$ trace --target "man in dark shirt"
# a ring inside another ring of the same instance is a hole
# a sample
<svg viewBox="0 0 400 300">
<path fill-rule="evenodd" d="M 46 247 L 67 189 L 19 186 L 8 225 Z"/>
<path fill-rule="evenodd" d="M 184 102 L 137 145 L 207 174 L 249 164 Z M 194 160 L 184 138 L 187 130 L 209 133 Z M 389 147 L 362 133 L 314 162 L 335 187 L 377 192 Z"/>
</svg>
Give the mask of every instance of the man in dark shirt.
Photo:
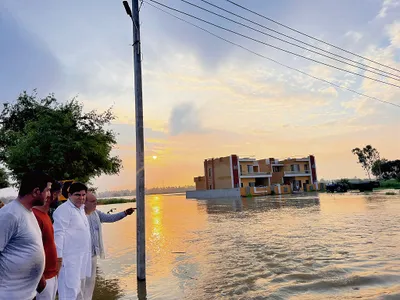
<svg viewBox="0 0 400 300">
<path fill-rule="evenodd" d="M 60 196 L 62 186 L 60 182 L 56 181 L 52 184 L 51 192 L 49 208 L 48 213 L 52 222 L 54 222 L 53 218 L 53 214 L 57 207 L 60 205 L 59 200 L 59 194 Z"/>
</svg>

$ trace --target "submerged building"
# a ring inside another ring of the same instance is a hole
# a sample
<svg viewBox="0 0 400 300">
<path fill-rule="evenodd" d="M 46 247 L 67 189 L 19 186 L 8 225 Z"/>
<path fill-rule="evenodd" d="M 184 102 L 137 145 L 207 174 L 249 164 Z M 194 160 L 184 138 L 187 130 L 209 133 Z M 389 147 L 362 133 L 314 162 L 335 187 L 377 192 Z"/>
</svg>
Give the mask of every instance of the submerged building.
<svg viewBox="0 0 400 300">
<path fill-rule="evenodd" d="M 281 160 L 273 158 L 259 159 L 248 157 L 241 157 L 234 154 L 229 156 L 217 158 L 212 158 L 204 160 L 204 175 L 196 177 L 194 179 L 196 191 L 236 189 L 241 189 L 244 194 L 243 189 L 248 187 L 255 188 L 268 187 L 273 190 L 274 186 L 289 186 L 291 191 L 306 191 L 314 189 L 318 189 L 318 181 L 316 167 L 315 157 L 311 155 L 301 158 L 289 158 Z"/>
</svg>

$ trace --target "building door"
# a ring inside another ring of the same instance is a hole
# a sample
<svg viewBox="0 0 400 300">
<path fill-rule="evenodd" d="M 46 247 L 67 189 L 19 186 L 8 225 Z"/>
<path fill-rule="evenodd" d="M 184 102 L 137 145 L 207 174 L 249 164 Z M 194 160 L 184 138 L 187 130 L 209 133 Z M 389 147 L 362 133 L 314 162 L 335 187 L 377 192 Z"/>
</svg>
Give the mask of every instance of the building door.
<svg viewBox="0 0 400 300">
<path fill-rule="evenodd" d="M 295 191 L 299 191 L 301 187 L 301 181 L 297 180 L 294 180 L 293 183 L 293 190 Z"/>
</svg>

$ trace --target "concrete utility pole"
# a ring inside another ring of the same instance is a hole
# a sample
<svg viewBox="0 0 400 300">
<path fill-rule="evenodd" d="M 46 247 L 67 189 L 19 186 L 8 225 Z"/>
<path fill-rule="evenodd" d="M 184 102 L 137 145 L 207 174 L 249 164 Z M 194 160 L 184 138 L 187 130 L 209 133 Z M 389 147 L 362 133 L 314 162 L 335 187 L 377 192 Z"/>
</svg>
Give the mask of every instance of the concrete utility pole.
<svg viewBox="0 0 400 300">
<path fill-rule="evenodd" d="M 132 12 L 127 1 L 123 1 L 123 4 L 128 15 L 131 17 L 133 25 L 133 51 L 134 73 L 135 110 L 136 130 L 136 195 L 137 217 L 137 280 L 142 281 L 146 279 L 146 271 L 145 238 L 145 189 L 144 154 L 144 142 L 143 119 L 142 79 L 141 56 L 140 24 L 139 19 L 139 0 L 132 0 Z"/>
</svg>

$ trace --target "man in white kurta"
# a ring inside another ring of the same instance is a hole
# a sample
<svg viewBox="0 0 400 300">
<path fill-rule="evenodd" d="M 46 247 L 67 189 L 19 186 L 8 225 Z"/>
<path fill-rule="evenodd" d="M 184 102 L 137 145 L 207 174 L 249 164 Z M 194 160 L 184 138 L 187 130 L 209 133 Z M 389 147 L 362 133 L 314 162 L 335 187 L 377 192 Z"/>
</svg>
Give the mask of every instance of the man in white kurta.
<svg viewBox="0 0 400 300">
<path fill-rule="evenodd" d="M 69 199 L 57 208 L 53 214 L 54 222 L 54 231 L 58 260 L 61 265 L 58 281 L 58 286 L 59 300 L 79 300 L 83 299 L 83 291 L 84 281 L 86 277 L 90 277 L 91 273 L 91 244 L 90 229 L 84 208 L 84 203 L 86 199 L 87 187 L 80 183 L 73 183 L 69 189 Z"/>
</svg>

